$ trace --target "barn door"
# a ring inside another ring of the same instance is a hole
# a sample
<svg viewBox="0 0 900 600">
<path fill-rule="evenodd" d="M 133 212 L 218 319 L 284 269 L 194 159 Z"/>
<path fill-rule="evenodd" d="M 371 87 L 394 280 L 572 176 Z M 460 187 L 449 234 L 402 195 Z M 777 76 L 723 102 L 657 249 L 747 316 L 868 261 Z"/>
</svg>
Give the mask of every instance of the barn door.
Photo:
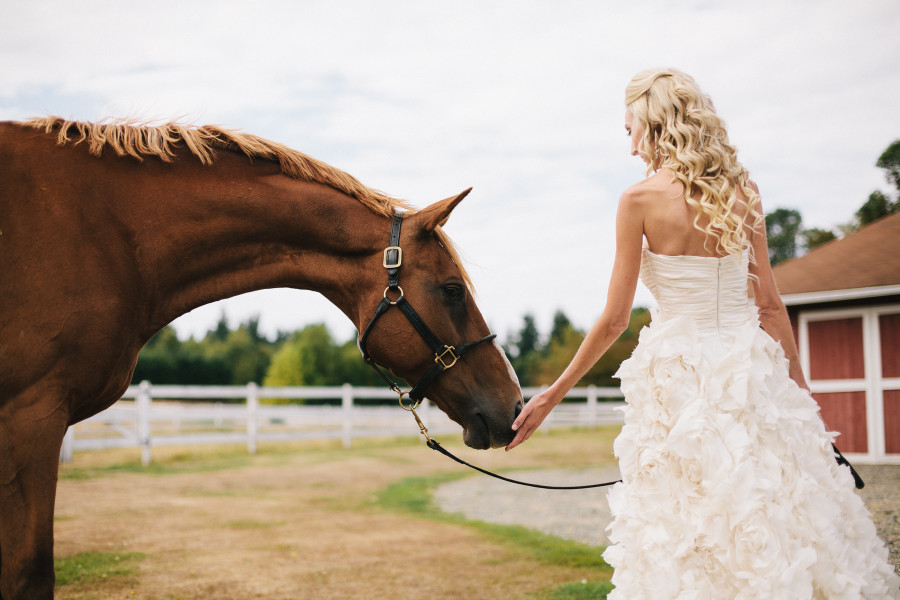
<svg viewBox="0 0 900 600">
<path fill-rule="evenodd" d="M 809 311 L 800 314 L 798 326 L 802 366 L 809 379 L 811 389 L 829 429 L 840 432 L 837 443 L 843 452 L 866 454 L 873 458 L 900 454 L 900 306 L 891 305 L 829 311 Z"/>
<path fill-rule="evenodd" d="M 843 452 L 868 453 L 867 427 L 866 379 L 863 338 L 863 316 L 852 316 L 843 318 L 812 320 L 807 321 L 807 350 L 808 366 L 806 370 L 814 396 L 820 406 L 822 416 L 830 430 L 840 432 L 837 443 Z"/>
<path fill-rule="evenodd" d="M 885 453 L 890 454 L 900 454 L 900 312 L 886 312 L 879 315 L 878 322 L 879 329 L 882 379 L 883 389 Z"/>
</svg>

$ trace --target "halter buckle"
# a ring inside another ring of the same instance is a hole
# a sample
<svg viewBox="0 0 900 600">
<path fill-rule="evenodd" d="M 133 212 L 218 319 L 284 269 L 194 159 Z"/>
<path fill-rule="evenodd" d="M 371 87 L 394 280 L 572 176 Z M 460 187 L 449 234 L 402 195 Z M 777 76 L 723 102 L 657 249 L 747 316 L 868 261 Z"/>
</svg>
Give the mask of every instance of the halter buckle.
<svg viewBox="0 0 900 600">
<path fill-rule="evenodd" d="M 459 359 L 459 356 L 454 353 L 455 347 L 451 346 L 445 345 L 445 350 L 439 354 L 436 353 L 435 363 L 440 362 L 443 366 L 445 370 L 450 368 L 454 366 Z M 449 353 L 452 359 L 448 364 L 444 357 Z"/>
<path fill-rule="evenodd" d="M 385 248 L 383 256 L 383 267 L 387 269 L 392 269 L 399 268 L 402 264 L 402 249 L 398 246 L 390 246 Z M 388 253 L 394 251 L 397 253 L 395 262 L 388 262 L 390 261 Z"/>
</svg>

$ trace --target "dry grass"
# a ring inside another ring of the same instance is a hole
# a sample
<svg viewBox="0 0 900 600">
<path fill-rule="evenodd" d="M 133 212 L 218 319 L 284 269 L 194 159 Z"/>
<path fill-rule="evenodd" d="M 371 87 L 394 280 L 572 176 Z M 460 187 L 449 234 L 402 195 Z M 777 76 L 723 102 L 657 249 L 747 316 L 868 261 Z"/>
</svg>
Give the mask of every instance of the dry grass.
<svg viewBox="0 0 900 600">
<path fill-rule="evenodd" d="M 137 575 L 58 587 L 57 598 L 68 599 L 121 597 L 151 599 L 279 599 L 532 598 L 551 586 L 597 577 L 597 571 L 542 563 L 526 548 L 516 548 L 490 538 L 465 525 L 420 518 L 384 510 L 377 503 L 378 493 L 390 484 L 409 477 L 428 477 L 458 471 L 462 468 L 426 448 L 419 441 L 361 442 L 349 451 L 328 444 L 264 447 L 259 455 L 248 458 L 239 448 L 155 449 L 156 467 L 146 473 L 136 466 L 138 451 L 76 453 L 74 464 L 62 467 L 57 500 L 56 555 L 63 558 L 86 552 L 142 552 Z M 463 457 L 494 469 L 597 465 L 598 461 L 611 460 L 612 430 L 543 435 L 513 453 L 468 451 L 449 439 L 441 441 Z"/>
</svg>

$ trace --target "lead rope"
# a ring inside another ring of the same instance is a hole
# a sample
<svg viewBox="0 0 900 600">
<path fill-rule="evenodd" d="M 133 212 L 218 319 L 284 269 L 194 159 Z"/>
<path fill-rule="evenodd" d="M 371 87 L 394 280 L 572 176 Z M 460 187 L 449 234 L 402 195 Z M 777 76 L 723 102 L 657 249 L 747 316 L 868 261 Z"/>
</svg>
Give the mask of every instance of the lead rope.
<svg viewBox="0 0 900 600">
<path fill-rule="evenodd" d="M 618 480 L 595 484 L 572 486 L 553 486 L 526 482 L 505 477 L 476 466 L 459 458 L 443 447 L 436 440 L 429 436 L 427 429 L 415 410 L 420 404 L 420 400 L 415 400 L 410 404 L 404 404 L 404 398 L 405 392 L 401 392 L 399 402 L 401 407 L 412 414 L 426 440 L 426 445 L 430 448 L 465 466 L 497 479 L 516 484 L 536 488 L 555 490 L 574 490 L 596 488 L 610 486 L 622 481 Z"/>
<path fill-rule="evenodd" d="M 415 410 L 420 404 L 421 400 L 415 400 L 414 404 L 406 405 L 403 401 L 403 397 L 407 393 L 396 390 L 399 394 L 400 407 L 412 414 L 426 440 L 426 445 L 430 448 L 465 466 L 497 479 L 520 485 L 537 488 L 555 490 L 572 490 L 596 488 L 610 486 L 623 480 L 618 480 L 601 483 L 576 486 L 553 486 L 530 483 L 512 479 L 483 469 L 465 461 L 456 456 L 442 446 L 428 434 L 427 428 L 418 415 Z M 857 489 L 862 489 L 866 484 L 852 465 L 842 454 L 834 444 L 832 444 L 836 462 L 840 465 L 848 467 Z"/>
</svg>

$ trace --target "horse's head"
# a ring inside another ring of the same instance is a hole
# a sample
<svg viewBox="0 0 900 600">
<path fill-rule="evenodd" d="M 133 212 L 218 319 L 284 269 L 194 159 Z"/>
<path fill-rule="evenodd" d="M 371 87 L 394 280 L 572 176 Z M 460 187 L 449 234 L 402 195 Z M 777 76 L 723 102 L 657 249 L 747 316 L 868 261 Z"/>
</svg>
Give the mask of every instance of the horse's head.
<svg viewBox="0 0 900 600">
<path fill-rule="evenodd" d="M 380 273 L 382 282 L 387 282 L 386 268 L 401 263 L 394 273 L 399 287 L 386 290 L 383 297 L 395 302 L 403 298 L 399 305 L 386 306 L 382 298 L 372 298 L 370 307 L 382 302 L 383 312 L 366 327 L 372 313 L 362 317 L 365 349 L 376 361 L 413 386 L 427 381 L 426 396 L 463 428 L 463 440 L 471 447 L 481 449 L 506 446 L 515 435 L 510 426 L 522 407 L 522 395 L 517 378 L 500 345 L 493 339 L 469 345 L 491 335 L 473 297 L 471 287 L 447 238 L 440 229 L 455 206 L 468 194 L 468 189 L 457 196 L 438 202 L 403 219 L 398 245 L 403 253 L 393 251 L 377 258 L 381 265 L 372 267 Z M 416 314 L 426 328 L 414 325 Z M 390 244 L 385 230 L 385 248 Z M 435 341 L 440 341 L 440 350 L 435 350 Z"/>
</svg>

